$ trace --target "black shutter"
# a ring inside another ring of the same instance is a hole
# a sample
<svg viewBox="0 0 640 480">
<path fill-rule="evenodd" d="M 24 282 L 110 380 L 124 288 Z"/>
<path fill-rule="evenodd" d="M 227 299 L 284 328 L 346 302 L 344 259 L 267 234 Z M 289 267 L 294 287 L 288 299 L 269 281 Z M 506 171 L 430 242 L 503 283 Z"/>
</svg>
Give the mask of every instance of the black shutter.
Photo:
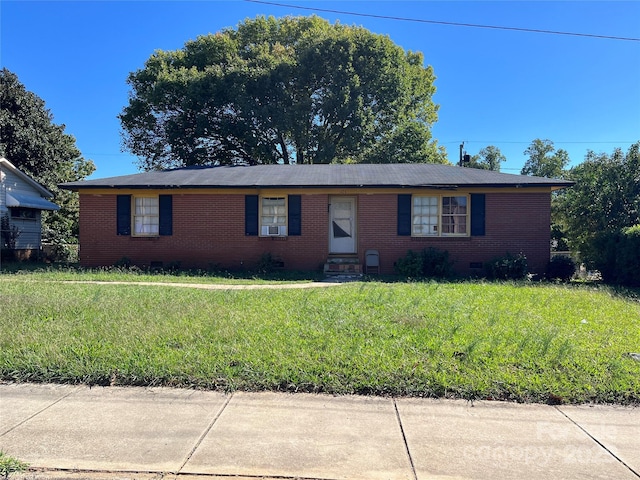
<svg viewBox="0 0 640 480">
<path fill-rule="evenodd" d="M 258 195 L 245 195 L 245 236 L 258 236 Z"/>
<path fill-rule="evenodd" d="M 172 235 L 172 195 L 159 195 L 159 235 L 164 236 L 168 236 Z"/>
<path fill-rule="evenodd" d="M 485 194 L 471 194 L 471 236 L 485 236 Z"/>
<path fill-rule="evenodd" d="M 398 236 L 411 236 L 411 206 L 412 196 L 409 194 L 398 194 L 398 199 L 397 232 Z"/>
<path fill-rule="evenodd" d="M 117 235 L 131 235 L 131 195 L 117 195 Z"/>
<path fill-rule="evenodd" d="M 288 235 L 293 236 L 301 236 L 301 195 L 288 195 Z"/>
</svg>

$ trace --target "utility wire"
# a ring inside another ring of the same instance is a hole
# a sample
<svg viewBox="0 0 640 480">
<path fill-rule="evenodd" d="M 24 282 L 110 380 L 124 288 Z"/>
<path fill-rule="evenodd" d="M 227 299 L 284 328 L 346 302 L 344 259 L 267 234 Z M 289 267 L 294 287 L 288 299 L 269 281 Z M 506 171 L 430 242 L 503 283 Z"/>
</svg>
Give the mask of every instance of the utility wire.
<svg viewBox="0 0 640 480">
<path fill-rule="evenodd" d="M 390 20 L 411 22 L 452 26 L 491 29 L 513 31 L 561 35 L 603 39 L 640 42 L 640 38 L 602 35 L 582 33 L 557 31 L 525 28 L 490 25 L 464 23 L 440 21 L 412 18 L 370 14 L 312 7 L 299 6 L 260 0 L 244 0 L 245 2 L 275 6 L 310 11 L 365 17 Z"/>
<path fill-rule="evenodd" d="M 557 144 L 578 144 L 576 145 L 585 144 L 614 144 L 618 145 L 623 144 L 632 144 L 636 142 L 636 141 L 568 141 L 560 141 L 552 140 L 552 143 Z M 464 143 L 476 143 L 499 144 L 528 144 L 532 143 L 531 140 L 527 141 L 511 141 L 489 140 L 465 140 Z M 440 141 L 443 144 L 447 144 L 460 143 L 460 141 L 452 140 Z"/>
<path fill-rule="evenodd" d="M 563 145 L 565 144 L 580 145 L 584 144 L 588 145 L 603 144 L 624 145 L 636 143 L 638 140 L 614 141 L 560 141 L 552 140 L 553 145 Z M 464 143 L 480 143 L 488 145 L 511 144 L 524 144 L 528 145 L 533 142 L 530 140 L 464 140 Z M 115 152 L 111 153 L 107 152 L 82 152 L 83 157 L 104 156 L 135 157 L 136 155 L 124 152 Z M 460 140 L 438 140 L 438 143 L 442 145 L 453 144 L 460 144 Z"/>
</svg>

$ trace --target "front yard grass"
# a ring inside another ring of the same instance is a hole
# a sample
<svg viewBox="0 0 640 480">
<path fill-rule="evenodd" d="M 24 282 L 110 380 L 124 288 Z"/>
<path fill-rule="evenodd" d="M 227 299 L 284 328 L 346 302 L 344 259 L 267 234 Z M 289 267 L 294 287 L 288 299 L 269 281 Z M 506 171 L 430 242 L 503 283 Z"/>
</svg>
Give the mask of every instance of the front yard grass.
<svg viewBox="0 0 640 480">
<path fill-rule="evenodd" d="M 211 284 L 256 284 L 293 283 L 315 281 L 324 278 L 320 272 L 294 272 L 274 270 L 268 273 L 260 273 L 250 270 L 234 272 L 212 270 L 208 271 L 204 270 L 145 270 L 134 267 L 105 267 L 89 269 L 81 268 L 74 265 L 50 265 L 33 262 L 3 262 L 0 279 L 4 273 L 17 279 L 30 280 L 71 281 L 149 282 L 160 283 L 188 283 Z"/>
<path fill-rule="evenodd" d="M 227 390 L 265 390 L 513 400 L 523 402 L 640 404 L 640 363 L 627 354 L 640 351 L 640 302 L 631 296 L 621 296 L 606 287 L 467 282 L 461 283 L 353 283 L 326 289 L 294 290 L 232 290 L 210 291 L 162 286 L 78 284 L 55 281 L 44 273 L 0 276 L 0 380 L 8 381 L 62 382 L 107 385 L 158 385 Z"/>
</svg>

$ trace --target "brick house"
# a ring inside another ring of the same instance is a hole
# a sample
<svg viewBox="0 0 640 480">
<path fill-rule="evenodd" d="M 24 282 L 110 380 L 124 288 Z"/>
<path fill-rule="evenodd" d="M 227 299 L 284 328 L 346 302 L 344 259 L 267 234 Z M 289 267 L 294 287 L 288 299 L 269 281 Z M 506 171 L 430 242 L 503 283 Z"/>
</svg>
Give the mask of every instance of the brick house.
<svg viewBox="0 0 640 480">
<path fill-rule="evenodd" d="M 184 268 L 216 266 L 231 269 L 254 268 L 266 252 L 279 261 L 286 270 L 317 270 L 331 262 L 344 263 L 357 271 L 365 261 L 365 252 L 372 249 L 379 253 L 380 273 L 393 273 L 395 261 L 409 251 L 432 247 L 448 251 L 458 274 L 476 274 L 484 262 L 508 252 L 526 254 L 531 272 L 543 273 L 549 260 L 550 224 L 550 195 L 553 190 L 570 186 L 568 181 L 433 164 L 359 164 L 355 165 L 276 165 L 195 167 L 68 183 L 61 186 L 80 193 L 80 263 L 88 267 L 111 265 L 126 257 L 139 266 L 158 266 L 177 263 Z"/>
</svg>

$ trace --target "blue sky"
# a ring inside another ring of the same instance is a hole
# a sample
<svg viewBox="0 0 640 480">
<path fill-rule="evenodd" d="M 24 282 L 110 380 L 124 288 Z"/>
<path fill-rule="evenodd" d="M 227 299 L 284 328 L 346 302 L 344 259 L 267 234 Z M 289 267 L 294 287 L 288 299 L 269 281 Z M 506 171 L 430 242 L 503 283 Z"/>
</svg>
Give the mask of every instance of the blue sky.
<svg viewBox="0 0 640 480">
<path fill-rule="evenodd" d="M 640 42 L 577 36 L 446 25 L 317 11 L 313 8 L 410 19 L 535 29 L 640 39 L 640 1 L 577 2 L 465 1 L 274 1 L 304 9 L 243 1 L 54 1 L 4 0 L 0 1 L 0 64 L 16 74 L 25 87 L 44 100 L 56 123 L 66 125 L 66 133 L 73 135 L 84 157 L 93 160 L 98 168 L 92 179 L 138 172 L 135 157 L 121 151 L 119 114 L 128 101 L 127 74 L 141 68 L 155 49 L 176 50 L 195 37 L 237 25 L 240 21 L 260 15 L 318 15 L 334 22 L 362 25 L 373 32 L 387 35 L 406 50 L 421 51 L 437 75 L 435 102 L 440 105 L 439 117 L 432 134 L 447 149 L 451 161 L 457 161 L 460 142 L 465 141 L 465 150 L 472 155 L 487 145 L 496 145 L 508 159 L 501 171 L 518 174 L 527 159 L 523 152 L 534 138 L 551 139 L 557 148 L 567 149 L 573 165 L 582 162 L 588 149 L 610 153 L 618 146 L 625 150 L 640 138 Z"/>
</svg>

